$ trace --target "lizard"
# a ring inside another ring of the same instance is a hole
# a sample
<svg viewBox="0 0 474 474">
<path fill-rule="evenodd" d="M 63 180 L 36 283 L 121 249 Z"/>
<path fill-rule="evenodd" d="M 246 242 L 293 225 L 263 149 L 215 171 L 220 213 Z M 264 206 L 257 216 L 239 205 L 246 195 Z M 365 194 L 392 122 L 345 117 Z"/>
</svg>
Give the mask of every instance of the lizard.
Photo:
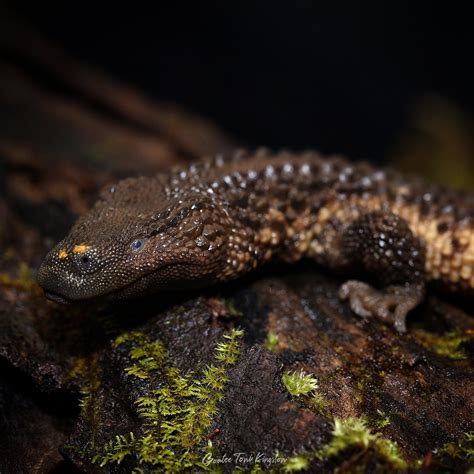
<svg viewBox="0 0 474 474">
<path fill-rule="evenodd" d="M 448 189 L 388 168 L 378 168 L 366 162 L 351 162 L 337 155 L 325 156 L 313 151 L 294 153 L 283 151 L 276 153 L 263 148 L 251 152 L 241 150 L 224 155 L 220 154 L 156 176 L 127 178 L 102 190 L 96 204 L 76 221 L 68 235 L 49 252 L 38 270 L 37 279 L 48 298 L 64 303 L 101 297 L 112 300 L 134 297 L 167 289 L 199 288 L 234 279 L 270 261 L 296 262 L 304 257 L 312 259 L 319 265 L 340 272 L 350 278 L 340 286 L 339 296 L 348 302 L 352 311 L 363 318 L 376 317 L 393 326 L 401 333 L 406 332 L 406 315 L 424 300 L 427 286 L 433 283 L 448 291 L 460 292 L 469 296 L 474 293 L 474 196 L 466 192 Z"/>
</svg>

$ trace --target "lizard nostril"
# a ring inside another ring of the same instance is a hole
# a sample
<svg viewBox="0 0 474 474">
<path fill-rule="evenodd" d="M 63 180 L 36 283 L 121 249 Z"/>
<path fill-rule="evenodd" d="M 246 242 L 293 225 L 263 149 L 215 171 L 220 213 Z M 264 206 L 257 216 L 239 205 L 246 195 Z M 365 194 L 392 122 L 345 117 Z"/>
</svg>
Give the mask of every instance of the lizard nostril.
<svg viewBox="0 0 474 474">
<path fill-rule="evenodd" d="M 90 257 L 86 255 L 82 256 L 80 260 L 81 260 L 81 263 L 86 264 L 88 264 L 90 261 Z"/>
</svg>

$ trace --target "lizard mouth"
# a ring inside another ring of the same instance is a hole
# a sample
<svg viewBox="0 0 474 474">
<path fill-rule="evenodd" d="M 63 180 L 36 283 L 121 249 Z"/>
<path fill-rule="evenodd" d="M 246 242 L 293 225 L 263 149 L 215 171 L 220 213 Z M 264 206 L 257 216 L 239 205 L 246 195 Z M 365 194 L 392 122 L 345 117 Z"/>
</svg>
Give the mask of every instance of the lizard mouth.
<svg viewBox="0 0 474 474">
<path fill-rule="evenodd" d="M 37 280 L 39 284 L 43 289 L 44 294 L 46 298 L 54 302 L 66 305 L 82 302 L 102 299 L 109 300 L 120 299 L 120 294 L 128 291 L 136 285 L 140 284 L 143 280 L 148 278 L 159 270 L 153 271 L 140 276 L 121 287 L 115 288 L 103 293 L 82 292 L 76 287 L 69 288 L 61 284 L 57 274 L 49 267 L 45 265 L 40 268 Z"/>
<path fill-rule="evenodd" d="M 101 299 L 109 300 L 117 299 L 115 297 L 121 293 L 132 287 L 145 277 L 141 277 L 131 282 L 127 285 L 116 289 L 106 293 L 101 294 L 82 297 L 69 297 L 56 293 L 52 291 L 43 289 L 45 297 L 50 300 L 57 303 L 68 305 L 81 302 L 98 300 Z"/>
<path fill-rule="evenodd" d="M 158 272 L 172 265 L 164 265 L 163 267 L 145 274 L 141 276 L 121 287 L 113 289 L 107 292 L 100 294 L 82 295 L 77 295 L 71 296 L 63 294 L 60 294 L 50 289 L 43 288 L 46 298 L 58 303 L 67 305 L 86 301 L 105 300 L 114 300 L 126 298 L 128 293 L 135 287 L 138 286 Z"/>
<path fill-rule="evenodd" d="M 44 291 L 46 298 L 55 302 L 63 304 L 70 304 L 72 301 L 56 293 L 49 291 Z"/>
</svg>

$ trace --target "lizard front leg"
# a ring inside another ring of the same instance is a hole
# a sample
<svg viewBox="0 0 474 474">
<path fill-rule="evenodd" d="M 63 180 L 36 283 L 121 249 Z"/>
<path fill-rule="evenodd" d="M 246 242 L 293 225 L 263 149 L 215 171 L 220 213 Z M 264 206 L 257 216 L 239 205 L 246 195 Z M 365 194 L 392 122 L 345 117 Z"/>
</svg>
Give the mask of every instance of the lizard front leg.
<svg viewBox="0 0 474 474">
<path fill-rule="evenodd" d="M 350 265 L 356 267 L 379 282 L 377 289 L 363 281 L 349 280 L 340 287 L 340 298 L 348 300 L 353 311 L 361 317 L 376 317 L 393 325 L 401 333 L 406 331 L 406 315 L 423 300 L 425 293 L 425 272 L 424 251 L 422 243 L 413 233 L 404 219 L 392 213 L 378 211 L 362 215 L 347 228 L 342 237 L 342 252 Z"/>
</svg>

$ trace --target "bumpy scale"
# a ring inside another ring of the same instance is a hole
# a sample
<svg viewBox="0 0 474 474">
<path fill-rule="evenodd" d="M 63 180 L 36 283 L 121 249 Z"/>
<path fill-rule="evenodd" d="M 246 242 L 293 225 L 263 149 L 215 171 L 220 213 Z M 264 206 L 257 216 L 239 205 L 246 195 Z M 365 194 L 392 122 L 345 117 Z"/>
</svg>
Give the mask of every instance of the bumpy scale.
<svg viewBox="0 0 474 474">
<path fill-rule="evenodd" d="M 295 155 L 284 151 L 274 155 L 261 148 L 252 154 L 239 152 L 227 157 L 219 156 L 164 175 L 126 179 L 104 190 L 95 206 L 77 221 L 66 238 L 49 253 L 38 272 L 38 280 L 50 298 L 63 302 L 105 296 L 112 299 L 136 296 L 166 288 L 200 287 L 236 278 L 271 260 L 295 261 L 307 256 L 319 264 L 363 280 L 350 280 L 341 287 L 340 296 L 348 300 L 353 311 L 363 317 L 375 316 L 392 324 L 402 333 L 405 329 L 405 317 L 424 297 L 426 281 L 435 281 L 448 290 L 472 294 L 474 287 L 474 196 L 428 184 L 415 177 L 408 177 L 391 170 L 379 170 L 366 163 L 353 164 L 339 157 L 322 157 L 313 151 Z M 378 283 L 373 287 L 366 281 Z"/>
</svg>

